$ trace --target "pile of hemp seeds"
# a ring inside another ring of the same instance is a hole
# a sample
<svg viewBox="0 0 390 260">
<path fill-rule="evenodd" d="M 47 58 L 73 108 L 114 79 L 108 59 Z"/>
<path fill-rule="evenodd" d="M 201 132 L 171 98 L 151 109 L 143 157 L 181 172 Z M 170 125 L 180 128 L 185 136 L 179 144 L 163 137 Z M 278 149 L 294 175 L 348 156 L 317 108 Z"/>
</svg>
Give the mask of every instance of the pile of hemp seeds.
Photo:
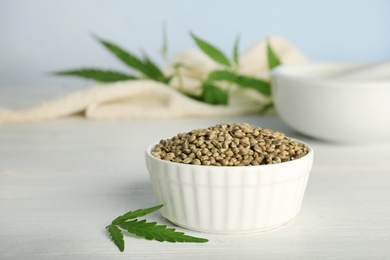
<svg viewBox="0 0 390 260">
<path fill-rule="evenodd" d="M 247 123 L 241 124 L 231 124 L 223 123 L 203 129 L 196 129 L 186 133 L 180 133 L 170 139 L 162 140 L 154 148 L 151 153 L 154 157 L 173 162 L 187 164 L 213 166 L 254 166 L 280 163 L 294 160 L 304 156 L 308 153 L 308 149 L 305 145 L 285 136 L 285 133 L 270 130 L 266 128 L 254 127 Z"/>
</svg>

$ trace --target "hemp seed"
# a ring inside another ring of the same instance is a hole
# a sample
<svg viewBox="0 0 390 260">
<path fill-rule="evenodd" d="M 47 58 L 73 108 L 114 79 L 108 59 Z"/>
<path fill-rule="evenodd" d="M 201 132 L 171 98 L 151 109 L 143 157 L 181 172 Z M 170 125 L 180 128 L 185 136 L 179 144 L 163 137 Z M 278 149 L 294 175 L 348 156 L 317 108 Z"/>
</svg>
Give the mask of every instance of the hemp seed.
<svg viewBox="0 0 390 260">
<path fill-rule="evenodd" d="M 180 133 L 170 139 L 162 140 L 154 148 L 151 153 L 154 157 L 173 162 L 188 164 L 212 166 L 252 166 L 281 163 L 294 160 L 303 157 L 308 153 L 308 149 L 305 145 L 285 136 L 285 134 L 265 128 L 255 127 L 248 124 L 231 124 L 223 123 L 204 129 L 195 129 L 186 133 Z"/>
</svg>

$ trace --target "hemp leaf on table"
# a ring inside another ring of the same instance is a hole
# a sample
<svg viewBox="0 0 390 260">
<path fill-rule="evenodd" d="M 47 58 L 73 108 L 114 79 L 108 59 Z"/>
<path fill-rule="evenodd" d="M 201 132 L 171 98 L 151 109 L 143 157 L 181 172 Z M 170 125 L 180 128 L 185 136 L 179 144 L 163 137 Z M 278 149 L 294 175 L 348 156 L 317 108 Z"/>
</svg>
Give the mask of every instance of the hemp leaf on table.
<svg viewBox="0 0 390 260">
<path fill-rule="evenodd" d="M 165 225 L 159 225 L 155 222 L 148 222 L 145 220 L 140 220 L 137 218 L 150 214 L 160 209 L 164 206 L 162 205 L 157 206 L 145 209 L 139 209 L 135 211 L 130 211 L 121 216 L 114 219 L 106 228 L 111 238 L 114 243 L 119 249 L 122 253 L 124 251 L 125 247 L 124 239 L 123 235 L 122 230 L 126 230 L 128 232 L 137 236 L 142 237 L 148 240 L 156 240 L 160 242 L 190 242 L 201 243 L 208 242 L 208 240 L 203 238 L 199 238 L 191 236 L 186 235 L 185 233 L 176 231 L 174 228 L 169 228 Z"/>
</svg>

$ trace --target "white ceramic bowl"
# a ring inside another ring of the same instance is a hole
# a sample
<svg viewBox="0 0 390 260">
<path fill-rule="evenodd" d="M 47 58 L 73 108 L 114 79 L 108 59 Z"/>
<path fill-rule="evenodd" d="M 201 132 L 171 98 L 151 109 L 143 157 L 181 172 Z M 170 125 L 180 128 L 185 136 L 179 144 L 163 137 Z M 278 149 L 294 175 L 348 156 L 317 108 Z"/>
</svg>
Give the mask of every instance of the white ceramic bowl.
<svg viewBox="0 0 390 260">
<path fill-rule="evenodd" d="M 247 233 L 272 229 L 284 225 L 294 217 L 299 212 L 313 161 L 313 149 L 308 145 L 308 154 L 296 160 L 271 165 L 249 166 L 213 166 L 191 165 L 171 162 L 156 158 L 151 153 L 155 143 L 146 149 L 146 162 L 157 203 L 165 205 L 160 212 L 165 218 L 177 225 L 192 230 L 214 233 Z"/>
<path fill-rule="evenodd" d="M 297 131 L 316 138 L 341 143 L 367 143 L 390 142 L 390 80 L 350 80 L 334 77 L 335 74 L 348 71 L 359 66 L 350 64 L 307 64 L 303 65 L 283 65 L 272 71 L 272 93 L 276 111 L 284 122 Z"/>
</svg>

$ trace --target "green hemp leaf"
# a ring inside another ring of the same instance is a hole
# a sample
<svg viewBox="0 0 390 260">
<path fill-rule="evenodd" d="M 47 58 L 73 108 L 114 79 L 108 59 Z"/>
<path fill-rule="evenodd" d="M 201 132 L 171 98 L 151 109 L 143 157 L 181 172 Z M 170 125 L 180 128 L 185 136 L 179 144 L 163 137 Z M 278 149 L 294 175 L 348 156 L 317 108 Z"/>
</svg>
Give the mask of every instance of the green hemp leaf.
<svg viewBox="0 0 390 260">
<path fill-rule="evenodd" d="M 253 89 L 267 97 L 271 96 L 271 83 L 253 76 L 239 74 L 239 36 L 236 37 L 233 49 L 232 62 L 217 48 L 192 34 L 191 35 L 200 49 L 213 60 L 225 66 L 225 68 L 221 70 L 215 70 L 210 72 L 207 77 L 202 83 L 202 92 L 200 96 L 188 95 L 187 96 L 202 102 L 214 105 L 227 105 L 229 100 L 229 87 L 227 90 L 220 88 L 216 82 L 225 82 L 233 84 L 242 89 Z M 273 68 L 281 64 L 279 59 L 269 44 L 267 42 L 267 58 L 269 67 Z M 272 101 L 261 109 L 261 113 L 264 113 L 273 107 Z"/>
<path fill-rule="evenodd" d="M 271 46 L 268 40 L 267 43 L 267 54 L 268 66 L 270 70 L 271 70 L 280 65 L 281 63 L 280 59 L 279 58 L 274 51 Z"/>
<path fill-rule="evenodd" d="M 232 85 L 242 89 L 252 89 L 260 93 L 266 97 L 271 97 L 272 93 L 271 84 L 268 80 L 264 80 L 252 75 L 244 75 L 240 73 L 239 62 L 239 45 L 240 37 L 237 36 L 234 43 L 231 60 L 220 49 L 191 33 L 191 35 L 199 49 L 211 59 L 223 66 L 219 69 L 209 72 L 206 78 L 201 81 L 199 87 L 201 91 L 199 94 L 187 93 L 184 90 L 184 82 L 181 68 L 185 68 L 186 64 L 179 63 L 173 64 L 174 71 L 169 75 L 165 75 L 161 69 L 152 61 L 146 53 L 137 56 L 113 43 L 95 36 L 93 37 L 99 42 L 112 54 L 130 68 L 139 73 L 130 74 L 117 71 L 89 68 L 74 70 L 55 72 L 56 75 L 81 77 L 95 80 L 101 82 L 113 82 L 126 80 L 149 79 L 169 85 L 174 77 L 179 81 L 179 86 L 176 90 L 180 93 L 190 98 L 200 102 L 212 105 L 229 105 L 231 90 Z M 268 39 L 266 46 L 266 51 L 268 67 L 271 70 L 280 65 L 281 61 L 273 49 Z M 167 61 L 168 45 L 166 23 L 163 27 L 163 45 L 160 51 Z M 264 113 L 273 107 L 273 102 L 271 101 L 262 107 L 260 113 Z M 220 83 L 224 83 L 222 88 Z"/>
<path fill-rule="evenodd" d="M 81 69 L 79 70 L 62 71 L 54 73 L 57 75 L 62 75 L 77 76 L 90 79 L 93 79 L 100 82 L 111 82 L 127 80 L 135 79 L 135 77 L 131 75 L 128 75 L 124 73 L 120 72 L 104 70 L 96 69 Z"/>
<path fill-rule="evenodd" d="M 239 42 L 240 38 L 241 37 L 237 36 L 233 49 L 233 60 L 238 68 L 239 65 Z"/>
<path fill-rule="evenodd" d="M 145 209 L 139 209 L 135 211 L 130 211 L 121 216 L 114 219 L 111 224 L 106 227 L 109 235 L 114 243 L 119 249 L 123 253 L 125 247 L 122 230 L 126 230 L 128 232 L 137 236 L 142 237 L 148 240 L 155 240 L 161 242 L 167 241 L 168 242 L 188 242 L 201 243 L 208 242 L 208 240 L 203 238 L 199 238 L 191 236 L 186 235 L 185 233 L 176 231 L 174 228 L 169 228 L 165 225 L 159 225 L 155 222 L 148 222 L 145 220 L 140 220 L 137 218 L 150 214 L 160 209 L 164 206 L 162 205 L 157 206 Z"/>
<path fill-rule="evenodd" d="M 223 90 L 220 88 L 216 86 L 207 83 L 203 83 L 202 88 L 202 92 L 201 97 L 203 102 L 210 104 L 219 105 L 217 104 L 227 105 L 228 103 L 228 95 L 227 91 Z"/>
<path fill-rule="evenodd" d="M 271 92 L 271 88 L 270 83 L 252 76 L 242 75 L 235 72 L 230 71 L 226 70 L 217 70 L 210 72 L 208 76 L 207 82 L 220 81 L 225 81 L 236 84 L 238 87 L 245 88 L 250 88 L 255 90 L 261 93 L 266 96 L 270 96 Z"/>
<path fill-rule="evenodd" d="M 143 78 L 146 78 L 157 81 L 167 84 L 173 78 L 170 76 L 166 77 L 158 66 L 145 54 L 144 54 L 142 59 L 131 53 L 127 51 L 115 44 L 105 40 L 103 40 L 95 36 L 96 40 L 97 40 L 110 52 L 114 55 L 126 65 L 134 70 L 140 72 L 143 76 Z M 56 75 L 75 76 L 86 78 L 93 79 L 100 82 L 113 82 L 117 81 L 137 79 L 141 77 L 137 77 L 120 72 L 114 71 L 109 71 L 98 69 L 91 69 L 87 68 L 87 69 L 74 70 L 66 71 L 55 72 Z"/>
<path fill-rule="evenodd" d="M 112 240 L 122 253 L 124 250 L 124 242 L 123 235 L 121 231 L 117 226 L 113 225 L 109 225 L 107 228 L 108 232 L 111 237 Z"/>
<path fill-rule="evenodd" d="M 231 65 L 229 60 L 219 49 L 203 40 L 199 38 L 192 33 L 191 34 L 192 38 L 193 38 L 200 49 L 207 55 L 212 59 L 217 62 L 221 64 L 226 66 L 230 66 Z"/>
</svg>

